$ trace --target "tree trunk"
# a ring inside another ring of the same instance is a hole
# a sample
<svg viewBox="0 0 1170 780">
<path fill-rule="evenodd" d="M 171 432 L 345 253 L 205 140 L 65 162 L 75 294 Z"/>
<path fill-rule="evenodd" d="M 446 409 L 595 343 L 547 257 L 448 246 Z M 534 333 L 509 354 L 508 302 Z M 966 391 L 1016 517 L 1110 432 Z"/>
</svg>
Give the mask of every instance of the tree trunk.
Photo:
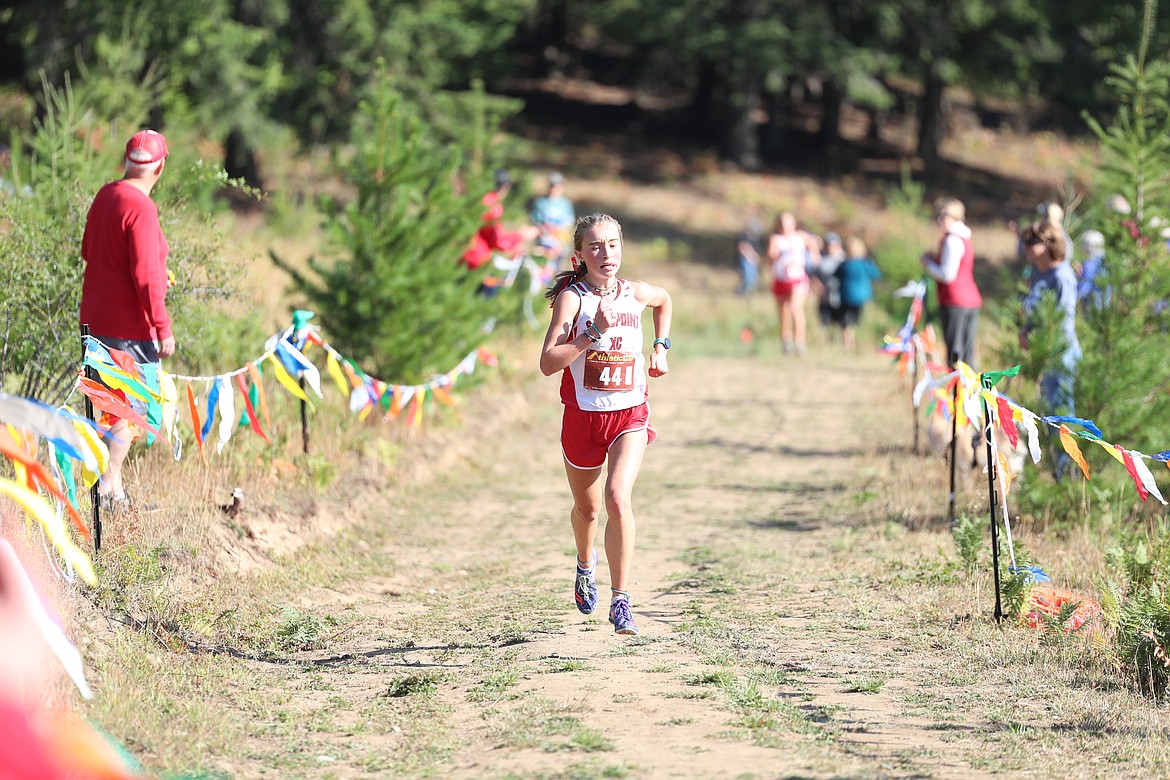
<svg viewBox="0 0 1170 780">
<path fill-rule="evenodd" d="M 819 139 L 823 146 L 828 147 L 836 146 L 841 139 L 840 130 L 840 120 L 845 99 L 845 92 L 841 85 L 834 79 L 829 79 L 824 82 L 822 92 L 822 119 L 819 131 Z"/>
<path fill-rule="evenodd" d="M 943 94 L 945 85 L 933 62 L 927 65 L 923 81 L 923 92 L 919 107 L 919 127 L 917 153 L 927 165 L 940 161 L 940 151 L 943 134 Z"/>
<path fill-rule="evenodd" d="M 759 136 L 756 120 L 756 116 L 760 103 L 759 79 L 751 74 L 740 81 L 740 89 L 731 94 L 728 106 L 725 150 L 729 159 L 746 171 L 758 171 L 762 169 Z"/>
<path fill-rule="evenodd" d="M 238 128 L 233 128 L 229 133 L 225 142 L 224 167 L 230 178 L 241 178 L 250 186 L 262 189 L 263 185 L 254 151 Z"/>
<path fill-rule="evenodd" d="M 720 75 L 717 64 L 709 60 L 704 60 L 699 64 L 697 82 L 691 108 L 692 121 L 691 126 L 704 142 L 711 143 L 721 141 L 719 130 L 722 123 L 720 115 L 725 101 L 723 80 Z"/>
<path fill-rule="evenodd" d="M 764 133 L 763 151 L 765 159 L 772 161 L 780 160 L 785 150 L 789 132 L 786 120 L 791 109 L 791 97 L 787 88 L 783 88 L 767 96 L 767 101 L 769 118 Z"/>
</svg>

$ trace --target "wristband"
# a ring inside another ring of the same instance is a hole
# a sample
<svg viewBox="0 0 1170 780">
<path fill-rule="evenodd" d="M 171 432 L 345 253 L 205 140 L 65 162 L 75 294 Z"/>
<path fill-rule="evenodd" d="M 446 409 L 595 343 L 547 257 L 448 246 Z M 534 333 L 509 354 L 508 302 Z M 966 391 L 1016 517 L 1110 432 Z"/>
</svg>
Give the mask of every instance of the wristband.
<svg viewBox="0 0 1170 780">
<path fill-rule="evenodd" d="M 593 321 L 588 321 L 585 326 L 585 332 L 588 338 L 595 343 L 599 342 L 602 337 L 602 334 Z"/>
</svg>

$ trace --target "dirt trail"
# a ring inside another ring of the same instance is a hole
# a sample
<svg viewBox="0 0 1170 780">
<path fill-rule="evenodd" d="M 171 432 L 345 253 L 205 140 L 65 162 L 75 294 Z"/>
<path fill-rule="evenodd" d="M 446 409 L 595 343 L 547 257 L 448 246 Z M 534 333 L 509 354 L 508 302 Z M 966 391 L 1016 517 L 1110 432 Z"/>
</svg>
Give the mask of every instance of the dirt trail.
<svg viewBox="0 0 1170 780">
<path fill-rule="evenodd" d="M 530 398 L 531 409 L 446 477 L 373 512 L 383 529 L 379 551 L 395 563 L 383 578 L 359 579 L 301 594 L 303 608 L 344 616 L 350 627 L 324 650 L 303 655 L 307 673 L 282 678 L 296 741 L 287 730 L 256 729 L 256 755 L 230 767 L 244 776 L 262 776 L 277 752 L 286 762 L 284 776 L 623 777 L 977 777 L 956 742 L 974 729 L 957 706 L 941 719 L 914 707 L 925 685 L 933 698 L 962 702 L 961 687 L 949 688 L 940 655 L 906 642 L 901 632 L 913 629 L 915 606 L 877 589 L 868 548 L 876 533 L 851 520 L 849 496 L 862 489 L 876 416 L 889 413 L 892 401 L 872 398 L 874 387 L 891 387 L 891 369 L 878 358 L 815 354 L 800 359 L 688 357 L 679 349 L 668 378 L 652 382 L 652 419 L 662 436 L 649 450 L 635 495 L 638 535 L 633 590 L 639 638 L 614 636 L 602 606 L 588 618 L 572 609 L 572 544 L 567 518 L 569 503 L 557 443 L 559 408 L 552 379 Z M 599 545 L 603 602 L 608 571 Z M 273 675 L 270 665 L 254 664 L 257 675 Z M 410 684 L 430 685 L 434 691 L 413 693 Z"/>
</svg>

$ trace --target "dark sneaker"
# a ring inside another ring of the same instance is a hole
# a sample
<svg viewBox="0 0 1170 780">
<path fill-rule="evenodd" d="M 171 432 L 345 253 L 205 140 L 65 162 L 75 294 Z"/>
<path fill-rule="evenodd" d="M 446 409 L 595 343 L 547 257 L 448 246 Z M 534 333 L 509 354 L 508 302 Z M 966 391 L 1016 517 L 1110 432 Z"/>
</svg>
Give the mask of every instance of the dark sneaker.
<svg viewBox="0 0 1170 780">
<path fill-rule="evenodd" d="M 598 598 L 598 592 L 596 582 L 597 553 L 594 549 L 591 559 L 591 568 L 584 570 L 578 563 L 576 571 L 575 587 L 574 591 L 576 604 L 579 611 L 584 614 L 592 614 L 596 609 Z"/>
<path fill-rule="evenodd" d="M 609 615 L 609 621 L 615 626 L 615 633 L 625 635 L 634 635 L 638 634 L 638 628 L 634 622 L 630 606 L 628 600 L 624 598 L 619 598 L 611 603 Z"/>
</svg>

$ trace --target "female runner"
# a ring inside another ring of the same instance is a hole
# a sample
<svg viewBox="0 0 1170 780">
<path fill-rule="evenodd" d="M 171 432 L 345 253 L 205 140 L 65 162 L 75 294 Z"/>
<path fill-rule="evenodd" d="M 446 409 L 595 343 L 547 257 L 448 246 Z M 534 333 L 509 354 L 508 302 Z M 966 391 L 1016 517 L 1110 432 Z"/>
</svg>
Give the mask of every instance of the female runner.
<svg viewBox="0 0 1170 780">
<path fill-rule="evenodd" d="M 577 219 L 574 235 L 574 270 L 559 273 L 545 296 L 552 300 L 552 319 L 543 344 L 539 367 L 546 376 L 562 371 L 561 398 L 564 408 L 561 442 L 573 504 L 570 517 L 577 549 L 575 600 L 579 611 L 590 615 L 597 607 L 595 536 L 603 502 L 607 513 L 605 545 L 610 572 L 612 594 L 609 619 L 618 634 L 638 634 L 630 607 L 629 574 L 635 538 L 632 492 L 647 445 L 657 437 L 650 426 L 641 314 L 649 306 L 655 333 L 648 369 L 649 377 L 666 375 L 672 302 L 666 289 L 644 282 L 619 279 L 623 242 L 621 225 L 610 215 L 595 214 Z M 603 487 L 600 471 L 608 459 L 608 474 Z"/>
</svg>

